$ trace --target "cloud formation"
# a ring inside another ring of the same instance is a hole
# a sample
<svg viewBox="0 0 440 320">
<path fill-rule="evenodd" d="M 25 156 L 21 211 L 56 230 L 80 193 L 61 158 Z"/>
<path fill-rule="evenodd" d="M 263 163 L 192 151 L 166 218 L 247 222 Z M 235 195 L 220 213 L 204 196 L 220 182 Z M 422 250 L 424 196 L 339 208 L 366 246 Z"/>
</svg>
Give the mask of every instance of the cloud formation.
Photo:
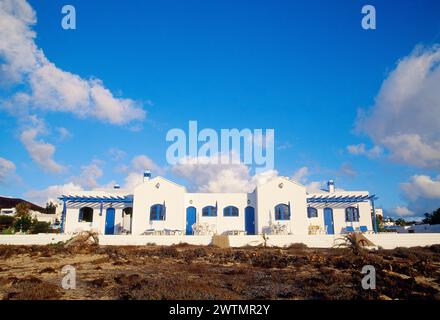
<svg viewBox="0 0 440 320">
<path fill-rule="evenodd" d="M 0 184 L 5 182 L 7 178 L 8 177 L 15 172 L 16 168 L 15 164 L 13 162 L 2 157 L 0 157 Z"/>
<path fill-rule="evenodd" d="M 56 203 L 60 200 L 57 198 L 64 194 L 74 194 L 75 192 L 84 191 L 83 187 L 72 182 L 61 185 L 54 185 L 50 186 L 45 189 L 41 190 L 34 190 L 30 191 L 25 194 L 26 198 L 35 203 L 44 206 L 47 202 L 51 202 Z"/>
<path fill-rule="evenodd" d="M 15 110 L 19 108 L 28 112 L 39 110 L 59 112 L 67 112 L 83 118 L 92 117 L 105 122 L 118 125 L 123 125 L 135 120 L 144 120 L 145 112 L 139 103 L 130 99 L 117 98 L 104 86 L 102 81 L 94 78 L 84 79 L 77 75 L 59 68 L 45 57 L 43 50 L 37 47 L 35 41 L 36 33 L 32 30 L 37 21 L 35 12 L 25 0 L 2 0 L 0 4 L 0 56 L 3 63 L 0 66 L 2 73 L 2 82 L 12 85 L 25 84 L 28 89 L 16 92 L 10 100 L 4 102 L 5 107 L 13 114 L 23 110 Z"/>
<path fill-rule="evenodd" d="M 347 146 L 347 150 L 350 154 L 357 155 L 362 155 L 366 156 L 371 159 L 374 159 L 379 157 L 382 153 L 382 149 L 381 147 L 376 145 L 369 149 L 365 146 L 366 145 L 362 143 L 360 144 Z"/>
<path fill-rule="evenodd" d="M 184 158 L 177 164 L 172 167 L 171 172 L 177 176 L 185 178 L 189 183 L 189 189 L 199 192 L 252 192 L 256 186 L 260 185 L 278 176 L 278 172 L 274 170 L 268 170 L 252 176 L 248 166 L 238 161 L 229 162 L 228 159 L 234 158 L 234 154 L 227 154 L 225 155 L 214 155 L 210 157 L 188 157 Z"/>
<path fill-rule="evenodd" d="M 87 189 L 92 189 L 97 188 L 99 185 L 98 179 L 102 177 L 103 173 L 102 167 L 104 163 L 100 160 L 96 159 L 91 162 L 91 163 L 87 165 L 81 166 L 81 172 L 79 176 L 70 179 L 75 185 L 79 185 Z"/>
<path fill-rule="evenodd" d="M 408 56 L 400 60 L 395 68 L 384 81 L 372 107 L 368 112 L 360 112 L 356 125 L 357 130 L 370 136 L 376 145 L 382 145 L 390 151 L 390 156 L 393 161 L 399 162 L 423 168 L 440 169 L 440 117 L 440 45 L 435 45 L 429 48 L 418 47 Z"/>
<path fill-rule="evenodd" d="M 65 167 L 54 160 L 53 157 L 56 150 L 55 146 L 44 141 L 38 137 L 46 133 L 46 129 L 43 121 L 34 116 L 31 116 L 28 123 L 23 130 L 20 135 L 20 140 L 29 154 L 32 160 L 41 168 L 46 172 L 55 173 L 60 173 L 65 171 Z"/>
<path fill-rule="evenodd" d="M 391 210 L 394 214 L 400 217 L 411 217 L 415 216 L 415 213 L 411 210 L 404 206 L 399 206 Z"/>
</svg>

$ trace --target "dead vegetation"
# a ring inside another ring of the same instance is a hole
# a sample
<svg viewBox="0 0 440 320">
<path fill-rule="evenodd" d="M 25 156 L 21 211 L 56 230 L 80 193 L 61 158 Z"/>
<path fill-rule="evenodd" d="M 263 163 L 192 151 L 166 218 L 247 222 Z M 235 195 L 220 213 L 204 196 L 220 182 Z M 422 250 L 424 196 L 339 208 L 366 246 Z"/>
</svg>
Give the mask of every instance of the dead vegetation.
<svg viewBox="0 0 440 320">
<path fill-rule="evenodd" d="M 440 246 L 417 248 L 398 248 L 394 250 L 378 250 L 370 251 L 352 246 L 329 249 L 312 249 L 298 243 L 286 248 L 250 247 L 233 249 L 227 248 L 193 246 L 185 244 L 169 246 L 109 247 L 99 246 L 88 237 L 71 245 L 61 244 L 42 246 L 0 246 L 0 296 L 4 299 L 440 299 Z M 65 264 L 76 267 L 77 287 L 74 291 L 61 289 L 62 268 Z M 374 265 L 377 277 L 377 290 L 363 290 L 360 281 L 364 276 L 361 271 L 364 265 Z"/>
</svg>

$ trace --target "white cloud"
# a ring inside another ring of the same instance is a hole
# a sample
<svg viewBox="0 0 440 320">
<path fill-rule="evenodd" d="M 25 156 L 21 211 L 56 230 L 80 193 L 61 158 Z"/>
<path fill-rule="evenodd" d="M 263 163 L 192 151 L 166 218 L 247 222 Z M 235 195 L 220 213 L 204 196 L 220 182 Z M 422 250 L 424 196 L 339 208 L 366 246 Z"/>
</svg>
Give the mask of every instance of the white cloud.
<svg viewBox="0 0 440 320">
<path fill-rule="evenodd" d="M 110 148 L 108 151 L 109 156 L 110 154 L 111 159 L 115 161 L 119 161 L 126 157 L 127 153 L 124 151 L 117 148 Z"/>
<path fill-rule="evenodd" d="M 184 158 L 177 164 L 173 166 L 171 170 L 176 175 L 185 178 L 189 183 L 190 189 L 200 192 L 252 192 L 258 184 L 260 185 L 278 176 L 278 172 L 274 170 L 265 171 L 251 177 L 249 167 L 238 161 L 234 161 L 228 163 L 228 159 L 234 158 L 234 154 L 228 154 L 222 155 L 214 155 L 210 157 L 190 157 Z"/>
<path fill-rule="evenodd" d="M 306 186 L 306 191 L 309 193 L 318 193 L 323 192 L 323 188 L 324 190 L 326 186 L 326 181 L 310 181 Z"/>
<path fill-rule="evenodd" d="M 59 140 L 63 141 L 64 140 L 69 139 L 73 136 L 69 130 L 63 127 L 57 127 L 56 130 L 58 134 Z"/>
<path fill-rule="evenodd" d="M 291 179 L 298 182 L 303 183 L 304 183 L 307 181 L 307 177 L 309 173 L 309 171 L 308 167 L 304 166 L 300 168 L 293 174 L 293 175 Z"/>
<path fill-rule="evenodd" d="M 78 177 L 73 177 L 70 179 L 74 184 L 79 185 L 88 189 L 93 189 L 99 187 L 98 179 L 102 177 L 103 173 L 102 167 L 104 163 L 100 160 L 96 159 L 91 162 L 91 163 L 87 165 L 81 166 L 81 173 Z"/>
<path fill-rule="evenodd" d="M 400 217 L 411 217 L 415 215 L 415 213 L 411 210 L 404 206 L 399 206 L 391 210 L 394 214 Z"/>
<path fill-rule="evenodd" d="M 105 122 L 118 125 L 123 125 L 135 120 L 144 120 L 145 112 L 139 103 L 130 99 L 117 98 L 107 89 L 99 79 L 84 79 L 77 75 L 60 69 L 47 59 L 42 50 L 37 48 L 35 41 L 36 34 L 32 29 L 36 21 L 36 14 L 28 3 L 24 0 L 3 0 L 0 4 L 0 57 L 4 63 L 0 65 L 2 72 L 2 81 L 17 84 L 27 84 L 27 90 L 16 93 L 9 101 L 3 101 L 4 107 L 14 114 L 22 112 L 28 113 L 38 110 L 61 112 L 68 112 L 80 117 L 93 117 Z"/>
<path fill-rule="evenodd" d="M 355 169 L 348 163 L 343 163 L 341 166 L 340 170 L 340 174 L 345 175 L 343 176 L 353 177 L 357 175 L 357 173 Z"/>
<path fill-rule="evenodd" d="M 6 178 L 8 177 L 15 172 L 16 168 L 15 164 L 13 162 L 2 157 L 0 157 L 0 184 L 5 182 Z"/>
<path fill-rule="evenodd" d="M 432 211 L 440 207 L 440 175 L 435 178 L 425 175 L 413 175 L 408 182 L 402 183 L 400 185 L 406 204 L 390 210 L 394 213 L 401 216 L 421 217 L 424 213 Z"/>
<path fill-rule="evenodd" d="M 376 145 L 369 149 L 366 148 L 365 144 L 361 143 L 362 144 L 355 145 L 351 145 L 347 146 L 347 150 L 350 154 L 357 155 L 364 155 L 371 159 L 378 158 L 382 153 L 382 149 L 381 147 Z"/>
<path fill-rule="evenodd" d="M 145 155 L 138 155 L 131 160 L 130 166 L 123 166 L 119 167 L 119 171 L 127 174 L 125 179 L 124 188 L 131 189 L 138 185 L 142 183 L 143 179 L 143 175 L 144 171 L 149 170 L 155 175 L 160 175 L 164 173 L 164 169 L 158 165 L 151 159 Z"/>
<path fill-rule="evenodd" d="M 367 113 L 361 111 L 356 124 L 357 130 L 369 135 L 376 145 L 382 145 L 388 149 L 392 160 L 424 168 L 440 168 L 440 117 L 440 45 L 435 45 L 430 48 L 417 47 L 410 55 L 400 60 L 395 68 L 384 81 L 372 107 Z"/>
<path fill-rule="evenodd" d="M 30 191 L 25 194 L 26 198 L 35 203 L 44 206 L 47 202 L 51 201 L 57 203 L 60 196 L 64 194 L 71 194 L 79 191 L 83 191 L 83 188 L 79 185 L 71 182 L 66 184 L 60 185 L 54 185 L 50 186 L 45 189 L 41 190 L 34 190 Z"/>
<path fill-rule="evenodd" d="M 57 173 L 63 172 L 66 168 L 60 164 L 56 162 L 53 158 L 56 149 L 54 145 L 48 143 L 38 138 L 40 135 L 45 134 L 46 130 L 45 126 L 43 121 L 34 116 L 29 117 L 30 123 L 23 130 L 20 135 L 20 140 L 23 144 L 28 152 L 33 161 L 46 172 Z"/>
<path fill-rule="evenodd" d="M 415 175 L 411 177 L 410 182 L 402 183 L 401 187 L 407 199 L 414 201 L 420 198 L 432 199 L 436 199 L 440 200 L 440 175 L 435 179 L 425 175 Z"/>
</svg>

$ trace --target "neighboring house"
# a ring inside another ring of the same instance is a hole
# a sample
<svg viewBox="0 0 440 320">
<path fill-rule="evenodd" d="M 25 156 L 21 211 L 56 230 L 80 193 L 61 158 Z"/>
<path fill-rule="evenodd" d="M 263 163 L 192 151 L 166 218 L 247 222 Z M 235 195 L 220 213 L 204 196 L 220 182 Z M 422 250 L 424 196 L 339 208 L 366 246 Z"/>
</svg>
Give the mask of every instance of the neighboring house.
<svg viewBox="0 0 440 320">
<path fill-rule="evenodd" d="M 46 209 L 30 202 L 19 198 L 0 197 L 0 215 L 9 215 L 14 216 L 16 213 L 16 206 L 20 203 L 26 203 L 30 206 L 30 210 L 29 214 L 34 218 L 37 218 L 38 221 L 48 222 L 52 224 L 56 221 L 57 215 L 53 214 L 47 214 Z"/>
<path fill-rule="evenodd" d="M 153 230 L 177 230 L 190 236 L 197 225 L 208 225 L 218 234 L 240 231 L 249 235 L 267 233 L 272 233 L 276 230 L 281 230 L 286 234 L 306 235 L 312 233 L 338 234 L 359 229 L 363 231 L 373 231 L 375 227 L 372 217 L 375 197 L 366 191 L 353 192 L 335 191 L 333 181 L 329 181 L 328 190 L 315 193 L 308 194 L 304 185 L 286 178 L 280 177 L 258 187 L 251 193 L 188 193 L 185 187 L 161 177 L 150 178 L 148 171 L 144 176 L 144 182 L 131 190 L 114 189 L 110 190 L 77 192 L 63 195 L 59 198 L 64 203 L 62 217 L 62 231 L 66 233 L 75 233 L 85 230 L 93 230 L 101 234 L 127 234 L 140 235 Z"/>
</svg>

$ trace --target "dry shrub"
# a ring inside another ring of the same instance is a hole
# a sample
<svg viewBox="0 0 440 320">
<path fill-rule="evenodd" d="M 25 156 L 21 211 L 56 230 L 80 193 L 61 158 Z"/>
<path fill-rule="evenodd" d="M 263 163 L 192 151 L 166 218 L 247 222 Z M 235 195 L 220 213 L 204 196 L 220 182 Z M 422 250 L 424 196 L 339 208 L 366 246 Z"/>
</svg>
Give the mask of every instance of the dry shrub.
<svg viewBox="0 0 440 320">
<path fill-rule="evenodd" d="M 99 277 L 101 278 L 98 278 L 86 281 L 87 285 L 96 288 L 102 288 L 107 286 L 108 285 L 104 278 L 103 277 Z"/>
<path fill-rule="evenodd" d="M 279 251 L 278 254 L 264 251 L 258 254 L 257 254 L 251 258 L 251 264 L 256 267 L 265 268 L 277 268 L 281 269 L 286 268 L 289 264 L 289 259 L 286 255 L 282 254 Z"/>
<path fill-rule="evenodd" d="M 45 268 L 38 272 L 41 274 L 46 273 L 55 273 L 57 272 L 54 268 L 50 267 L 46 267 L 48 268 Z"/>
<path fill-rule="evenodd" d="M 32 277 L 18 278 L 12 279 L 11 288 L 7 289 L 4 298 L 6 300 L 52 300 L 59 299 L 62 295 L 59 291 L 58 286 L 45 282 L 40 279 L 30 276 Z"/>
</svg>

